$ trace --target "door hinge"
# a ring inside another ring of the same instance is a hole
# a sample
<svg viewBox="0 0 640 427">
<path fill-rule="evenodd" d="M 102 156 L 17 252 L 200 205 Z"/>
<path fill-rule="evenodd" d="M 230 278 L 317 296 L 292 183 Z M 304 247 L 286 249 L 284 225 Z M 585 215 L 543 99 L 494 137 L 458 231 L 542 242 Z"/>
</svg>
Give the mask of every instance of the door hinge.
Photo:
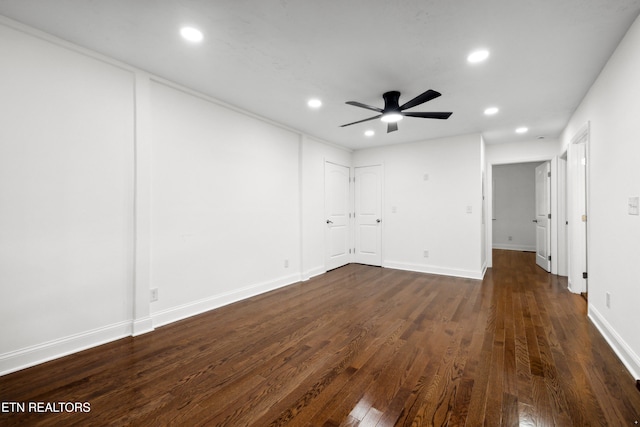
<svg viewBox="0 0 640 427">
<path fill-rule="evenodd" d="M 581 218 L 582 222 L 587 222 L 587 215 L 585 214 L 586 215 L 582 215 Z"/>
<path fill-rule="evenodd" d="M 548 256 L 548 261 L 551 261 L 551 255 Z"/>
<path fill-rule="evenodd" d="M 352 252 L 350 248 L 349 250 L 349 254 L 353 253 Z"/>
<path fill-rule="evenodd" d="M 588 272 L 583 272 L 582 274 L 582 278 L 584 279 L 588 279 Z"/>
<path fill-rule="evenodd" d="M 551 177 L 551 172 L 548 172 L 548 175 L 546 176 Z"/>
<path fill-rule="evenodd" d="M 548 219 L 551 219 L 551 213 L 548 214 Z"/>
</svg>

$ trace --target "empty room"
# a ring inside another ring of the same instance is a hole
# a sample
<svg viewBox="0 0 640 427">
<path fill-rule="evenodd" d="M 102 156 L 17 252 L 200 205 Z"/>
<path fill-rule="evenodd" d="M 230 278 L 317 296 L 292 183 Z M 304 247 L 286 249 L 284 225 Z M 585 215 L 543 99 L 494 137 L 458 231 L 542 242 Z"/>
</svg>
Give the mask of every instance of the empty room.
<svg viewBox="0 0 640 427">
<path fill-rule="evenodd" d="M 640 200 L 640 0 L 485 1 L 432 1 L 136 0 L 1 0 L 0 5 L 0 425 L 422 426 L 632 426 L 640 423 Z"/>
</svg>

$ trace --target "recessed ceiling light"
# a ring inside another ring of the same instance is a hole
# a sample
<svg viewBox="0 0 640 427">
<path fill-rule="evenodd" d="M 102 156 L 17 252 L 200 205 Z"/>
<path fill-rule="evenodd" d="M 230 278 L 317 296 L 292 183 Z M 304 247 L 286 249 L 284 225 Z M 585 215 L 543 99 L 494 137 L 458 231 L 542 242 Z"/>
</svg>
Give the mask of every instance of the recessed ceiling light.
<svg viewBox="0 0 640 427">
<path fill-rule="evenodd" d="M 183 27 L 180 31 L 181 36 L 185 39 L 192 42 L 199 42 L 203 40 L 203 33 L 199 30 L 195 28 L 191 27 Z"/>
<path fill-rule="evenodd" d="M 477 50 L 468 55 L 467 60 L 468 62 L 473 63 L 477 63 L 481 62 L 485 60 L 489 57 L 489 51 L 487 50 Z"/>
<path fill-rule="evenodd" d="M 311 108 L 318 108 L 322 106 L 322 104 L 321 100 L 317 99 L 310 99 L 307 103 L 307 105 Z"/>
<path fill-rule="evenodd" d="M 500 110 L 496 107 L 490 107 L 486 109 L 485 108 L 484 113 L 486 115 L 493 115 L 495 114 Z"/>
<path fill-rule="evenodd" d="M 527 127 L 520 127 L 516 129 L 515 132 L 519 134 L 523 134 L 529 131 Z"/>
<path fill-rule="evenodd" d="M 370 137 L 376 134 L 375 133 L 373 130 L 368 130 L 364 132 L 364 135 L 368 137 Z"/>
</svg>

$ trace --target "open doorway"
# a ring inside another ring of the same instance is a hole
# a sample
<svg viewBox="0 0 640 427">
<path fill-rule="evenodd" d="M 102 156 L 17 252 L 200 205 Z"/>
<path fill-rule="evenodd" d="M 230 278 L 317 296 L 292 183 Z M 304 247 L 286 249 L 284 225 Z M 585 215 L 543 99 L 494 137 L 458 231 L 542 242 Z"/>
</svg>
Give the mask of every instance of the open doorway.
<svg viewBox="0 0 640 427">
<path fill-rule="evenodd" d="M 532 252 L 536 252 L 536 168 L 546 162 L 528 162 L 499 165 L 494 165 L 492 176 L 493 197 L 492 222 L 492 249 L 501 249 Z"/>
<path fill-rule="evenodd" d="M 533 174 L 536 166 L 550 161 L 550 195 L 551 205 L 550 238 L 551 274 L 567 276 L 568 272 L 568 256 L 567 237 L 565 221 L 565 207 L 564 199 L 567 192 L 568 165 L 553 151 L 557 149 L 557 145 L 551 143 L 546 148 L 546 153 L 533 153 L 524 155 L 520 152 L 514 153 L 495 152 L 490 154 L 487 171 L 487 196 L 486 205 L 488 216 L 491 220 L 486 223 L 487 231 L 487 264 L 489 268 L 493 266 L 492 248 L 514 250 L 535 251 L 535 235 L 529 234 L 529 243 L 521 244 L 513 234 L 507 234 L 503 233 L 501 237 L 494 233 L 494 228 L 499 228 L 500 216 L 496 217 L 496 205 L 499 201 L 500 195 L 496 199 L 494 173 L 499 167 L 521 164 L 529 164 Z M 530 209 L 528 213 L 533 211 L 535 180 L 535 175 L 529 175 L 528 182 L 530 195 L 529 202 Z M 526 218 L 528 229 L 535 228 L 534 217 L 529 213 L 521 215 L 522 227 Z M 511 241 L 507 240 L 510 235 L 512 237 Z"/>
</svg>

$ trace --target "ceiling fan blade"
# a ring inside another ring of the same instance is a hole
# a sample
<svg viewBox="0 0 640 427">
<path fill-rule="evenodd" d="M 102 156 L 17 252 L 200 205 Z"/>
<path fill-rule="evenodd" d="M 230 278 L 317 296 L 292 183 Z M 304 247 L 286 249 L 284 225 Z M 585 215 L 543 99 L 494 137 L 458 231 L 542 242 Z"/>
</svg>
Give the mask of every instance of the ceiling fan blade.
<svg viewBox="0 0 640 427">
<path fill-rule="evenodd" d="M 398 130 L 398 126 L 397 122 L 389 122 L 387 128 L 387 133 L 393 132 Z"/>
<path fill-rule="evenodd" d="M 360 123 L 367 121 L 373 120 L 381 117 L 382 116 L 381 114 L 379 115 L 365 119 L 358 121 L 342 125 L 339 127 L 344 127 Z"/>
<path fill-rule="evenodd" d="M 402 114 L 403 116 L 414 117 L 424 118 L 439 119 L 448 119 L 452 114 L 452 112 L 403 112 Z"/>
<path fill-rule="evenodd" d="M 376 107 L 367 105 L 359 102 L 353 101 L 347 101 L 346 104 L 363 108 L 379 112 L 381 112 L 384 110 L 383 109 Z"/>
<path fill-rule="evenodd" d="M 441 93 L 430 89 L 407 102 L 401 106 L 400 105 L 400 110 L 403 110 L 411 108 L 441 96 Z"/>
</svg>

